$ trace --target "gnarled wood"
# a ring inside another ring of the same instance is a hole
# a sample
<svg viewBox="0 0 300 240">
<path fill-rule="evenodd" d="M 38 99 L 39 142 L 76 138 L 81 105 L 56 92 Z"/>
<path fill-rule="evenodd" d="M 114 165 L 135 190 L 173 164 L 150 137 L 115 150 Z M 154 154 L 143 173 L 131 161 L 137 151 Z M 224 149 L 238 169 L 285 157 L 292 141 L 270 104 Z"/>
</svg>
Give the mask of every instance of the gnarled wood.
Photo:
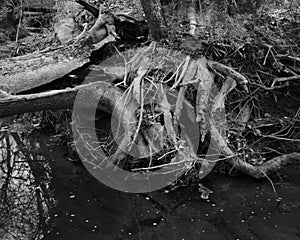
<svg viewBox="0 0 300 240">
<path fill-rule="evenodd" d="M 107 43 L 115 41 L 115 36 L 113 23 L 114 19 L 106 14 L 99 16 L 93 27 L 88 31 L 86 30 L 81 34 L 74 38 L 74 36 L 64 32 L 64 20 L 68 17 L 63 15 L 60 19 L 59 26 L 56 30 L 64 33 L 59 35 L 57 31 L 57 36 L 61 35 L 63 38 L 64 45 L 49 48 L 36 52 L 22 56 L 6 59 L 0 61 L 0 90 L 13 94 L 21 92 L 43 85 L 61 77 L 89 62 L 89 58 L 92 52 L 101 48 Z"/>
<path fill-rule="evenodd" d="M 7 59 L 0 61 L 0 89 L 13 94 L 31 89 L 45 84 L 62 77 L 73 70 L 80 67 L 89 62 L 89 56 L 92 50 L 92 45 L 81 46 L 77 48 L 71 45 L 72 46 L 63 46 L 29 54 L 24 56 Z"/>
</svg>

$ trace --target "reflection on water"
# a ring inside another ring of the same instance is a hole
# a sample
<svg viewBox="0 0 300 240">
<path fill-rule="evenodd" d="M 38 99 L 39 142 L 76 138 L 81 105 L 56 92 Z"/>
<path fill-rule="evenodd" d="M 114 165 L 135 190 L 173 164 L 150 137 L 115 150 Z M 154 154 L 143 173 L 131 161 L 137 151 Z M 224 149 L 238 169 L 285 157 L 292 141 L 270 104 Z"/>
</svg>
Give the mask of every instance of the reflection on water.
<svg viewBox="0 0 300 240">
<path fill-rule="evenodd" d="M 44 236 L 47 223 L 49 219 L 49 210 L 55 206 L 55 201 L 50 187 L 51 175 L 51 170 L 44 156 L 37 153 L 39 147 L 39 143 L 21 139 L 18 133 L 1 132 L 0 137 L 0 239 L 40 239 Z"/>
<path fill-rule="evenodd" d="M 154 239 L 179 240 L 183 239 L 188 240 L 203 239 L 207 240 L 240 239 L 244 240 L 257 239 L 271 240 L 292 239 L 300 239 L 300 178 L 298 170 L 294 167 L 288 168 L 283 171 L 287 177 L 273 179 L 274 185 L 282 201 L 277 203 L 272 187 L 268 181 L 257 181 L 247 177 L 240 176 L 236 178 L 212 174 L 205 178 L 203 184 L 215 192 L 206 200 L 202 199 L 198 190 L 198 185 L 178 188 L 174 191 L 160 191 L 144 194 L 126 194 L 106 187 L 93 178 L 81 163 L 68 161 L 65 156 L 66 147 L 53 144 L 49 141 L 49 137 L 36 131 L 31 133 L 30 137 L 14 132 L 7 132 L 0 133 L 0 240 L 7 240 L 25 239 L 30 240 L 40 239 L 49 240 L 86 240 L 150 240 Z"/>
</svg>

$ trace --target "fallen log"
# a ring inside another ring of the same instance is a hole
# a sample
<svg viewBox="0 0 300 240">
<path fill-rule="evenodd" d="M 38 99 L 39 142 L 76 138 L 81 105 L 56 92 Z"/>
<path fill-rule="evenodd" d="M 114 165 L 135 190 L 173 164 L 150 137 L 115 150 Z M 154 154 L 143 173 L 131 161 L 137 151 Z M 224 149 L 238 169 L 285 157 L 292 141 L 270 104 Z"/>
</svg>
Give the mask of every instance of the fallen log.
<svg viewBox="0 0 300 240">
<path fill-rule="evenodd" d="M 55 80 L 61 78 L 72 71 L 88 63 L 92 52 L 101 49 L 105 44 L 115 41 L 115 36 L 113 22 L 113 17 L 104 14 L 99 16 L 98 19 L 89 31 L 85 28 L 82 33 L 75 37 L 64 32 L 67 26 L 64 25 L 66 19 L 62 18 L 58 24 L 59 27 L 56 28 L 56 34 L 65 40 L 63 44 L 58 46 L 46 48 L 46 49 L 22 56 L 5 59 L 0 61 L 0 90 L 13 94 L 29 90 Z"/>
<path fill-rule="evenodd" d="M 115 106 L 117 102 L 122 96 L 122 92 L 119 91 L 109 83 L 102 82 L 98 82 L 89 84 L 81 85 L 72 88 L 68 88 L 60 90 L 55 90 L 39 93 L 34 94 L 18 95 L 14 95 L 8 94 L 4 92 L 0 92 L 0 118 L 1 118 L 23 113 L 30 112 L 40 111 L 48 109 L 49 110 L 66 109 L 73 108 L 76 97 L 81 97 L 77 104 L 80 103 L 78 107 L 87 108 L 91 106 L 96 100 L 94 99 L 101 99 L 101 104 L 97 107 L 104 112 L 111 113 Z M 80 94 L 77 93 L 80 91 Z"/>
<path fill-rule="evenodd" d="M 86 44 L 81 46 L 75 47 L 71 45 L 67 46 L 61 46 L 30 54 L 23 56 L 7 59 L 0 61 L 0 89 L 9 93 L 13 94 L 25 91 L 45 84 L 62 77 L 73 70 L 78 68 L 89 62 L 89 56 L 93 49 L 91 45 Z"/>
</svg>

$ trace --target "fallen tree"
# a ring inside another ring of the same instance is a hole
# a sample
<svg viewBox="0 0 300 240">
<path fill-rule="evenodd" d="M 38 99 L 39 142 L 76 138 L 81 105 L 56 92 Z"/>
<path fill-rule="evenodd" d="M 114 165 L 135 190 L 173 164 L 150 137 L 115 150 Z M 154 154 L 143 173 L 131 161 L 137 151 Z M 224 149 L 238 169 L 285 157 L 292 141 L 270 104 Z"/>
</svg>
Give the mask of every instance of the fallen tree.
<svg viewBox="0 0 300 240">
<path fill-rule="evenodd" d="M 88 63 L 92 51 L 100 49 L 107 43 L 115 40 L 115 35 L 112 16 L 98 14 L 98 19 L 90 30 L 84 29 L 83 33 L 69 39 L 63 38 L 64 45 L 23 56 L 4 60 L 0 62 L 1 75 L 0 80 L 1 97 L 0 102 L 0 117 L 4 117 L 22 113 L 53 109 L 73 108 L 75 101 L 84 109 L 96 105 L 97 109 L 110 113 L 114 113 L 118 117 L 126 134 L 117 140 L 118 148 L 103 160 L 99 161 L 96 147 L 89 147 L 89 137 L 78 131 L 80 142 L 75 143 L 88 149 L 89 157 L 84 156 L 97 167 L 111 167 L 111 163 L 124 168 L 126 164 L 124 162 L 132 149 L 134 144 L 139 143 L 137 149 L 140 159 L 135 159 L 130 167 L 133 172 L 147 172 L 156 170 L 164 167 L 167 171 L 187 172 L 197 164 L 200 164 L 199 177 L 203 177 L 211 168 L 213 164 L 207 159 L 198 155 L 189 136 L 180 134 L 180 118 L 183 108 L 187 107 L 196 115 L 191 121 L 199 124 L 201 142 L 204 142 L 208 133 L 211 135 L 209 141 L 214 141 L 220 157 L 219 161 L 223 159 L 241 172 L 257 178 L 265 177 L 285 165 L 298 162 L 300 158 L 300 153 L 293 153 L 274 158 L 258 166 L 254 166 L 244 161 L 240 156 L 231 150 L 222 131 L 222 119 L 213 122 L 212 118 L 225 104 L 225 100 L 230 91 L 237 85 L 247 94 L 248 82 L 246 78 L 232 68 L 203 57 L 195 57 L 184 54 L 173 54 L 167 49 L 159 47 L 154 42 L 149 46 L 125 53 L 120 53 L 124 61 L 118 65 L 118 74 L 113 70 L 103 71 L 112 81 L 108 83 L 104 82 L 88 83 L 75 87 L 32 94 L 17 94 L 53 81 Z M 189 35 L 194 36 L 195 32 L 195 12 L 190 5 L 188 16 L 190 20 Z M 224 79 L 221 88 L 211 101 L 211 93 L 217 77 Z M 155 99 L 149 110 L 145 106 L 144 97 L 148 94 L 150 88 Z M 190 86 L 195 86 L 195 100 L 185 104 L 185 99 Z M 167 94 L 178 89 L 174 107 L 169 101 Z M 145 119 L 154 119 L 151 126 L 145 130 Z M 155 115 L 162 115 L 163 121 L 155 119 Z M 155 32 L 158 37 L 166 35 Z M 153 156 L 160 161 L 153 162 Z M 121 91 L 120 86 L 125 90 Z"/>
<path fill-rule="evenodd" d="M 89 31 L 85 28 L 82 33 L 74 37 L 71 35 L 65 33 L 65 23 L 63 22 L 57 27 L 56 32 L 60 37 L 60 39 L 64 44 L 57 46 L 48 48 L 22 56 L 0 60 L 0 82 L 1 90 L 14 94 L 28 90 L 43 85 L 60 78 L 89 62 L 89 58 L 92 52 L 100 49 L 107 43 L 115 41 L 115 34 L 113 30 L 113 20 L 111 16 L 105 15 L 100 15 L 94 25 Z"/>
</svg>

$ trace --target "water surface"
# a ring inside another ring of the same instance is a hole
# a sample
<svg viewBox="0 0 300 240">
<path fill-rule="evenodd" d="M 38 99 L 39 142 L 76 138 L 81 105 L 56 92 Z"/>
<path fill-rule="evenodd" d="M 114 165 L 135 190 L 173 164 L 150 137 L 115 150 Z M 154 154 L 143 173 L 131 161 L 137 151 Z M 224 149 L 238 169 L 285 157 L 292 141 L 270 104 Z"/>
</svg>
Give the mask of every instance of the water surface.
<svg viewBox="0 0 300 240">
<path fill-rule="evenodd" d="M 196 184 L 191 186 L 179 188 L 173 191 L 158 191 L 146 194 L 128 194 L 111 189 L 101 184 L 88 173 L 82 164 L 69 161 L 65 156 L 67 150 L 65 146 L 51 143 L 48 136 L 35 130 L 29 138 L 16 134 L 1 134 L 0 163 L 0 240 L 23 239 L 65 240 L 69 239 L 108 240 L 134 239 L 145 240 L 156 239 L 176 240 L 201 239 L 210 240 L 235 239 L 292 240 L 300 239 L 300 181 L 299 168 L 293 166 L 283 169 L 279 176 L 272 177 L 277 196 L 268 180 L 258 181 L 245 176 L 233 177 L 217 174 L 211 174 L 204 179 L 202 184 L 214 191 L 208 200 L 202 199 Z"/>
</svg>

